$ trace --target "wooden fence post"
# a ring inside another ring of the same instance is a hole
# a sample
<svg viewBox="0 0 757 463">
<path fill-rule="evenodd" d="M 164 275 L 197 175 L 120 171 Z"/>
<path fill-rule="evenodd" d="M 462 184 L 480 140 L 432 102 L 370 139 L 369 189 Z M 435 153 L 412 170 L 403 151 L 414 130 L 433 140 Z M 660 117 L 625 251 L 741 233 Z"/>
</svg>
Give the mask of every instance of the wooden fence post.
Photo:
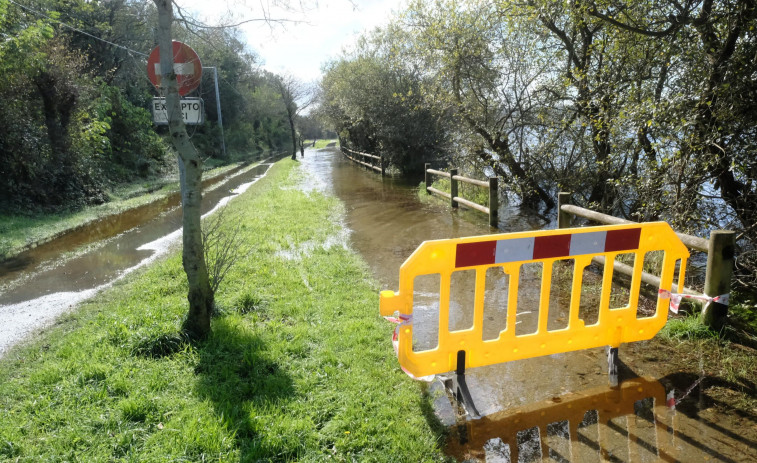
<svg viewBox="0 0 757 463">
<path fill-rule="evenodd" d="M 451 184 L 450 188 L 451 200 L 450 198 L 452 208 L 457 208 L 458 205 L 454 198 L 458 196 L 458 186 L 457 181 L 453 177 L 457 175 L 458 171 L 457 169 L 450 169 L 450 178 Z"/>
<path fill-rule="evenodd" d="M 496 228 L 498 225 L 498 178 L 492 176 L 489 180 L 489 225 Z"/>
<path fill-rule="evenodd" d="M 428 171 L 430 168 L 430 163 L 425 163 L 424 166 L 424 181 L 426 189 L 426 193 L 430 195 L 432 193 L 427 189 L 431 186 L 430 179 L 430 175 Z"/>
<path fill-rule="evenodd" d="M 381 153 L 379 163 L 380 161 L 381 173 L 382 177 L 386 176 L 385 175 L 385 166 L 383 153 L 382 155 Z"/>
<path fill-rule="evenodd" d="M 561 208 L 562 205 L 571 203 L 571 193 L 567 192 L 560 192 L 558 195 L 558 228 L 570 228 L 572 220 L 571 213 L 563 212 Z"/>
<path fill-rule="evenodd" d="M 715 230 L 710 233 L 704 291 L 705 295 L 712 297 L 729 294 L 734 263 L 735 245 L 735 232 L 726 230 Z M 721 330 L 726 320 L 728 305 L 715 302 L 711 302 L 705 305 L 703 313 L 703 320 L 706 326 L 716 330 Z"/>
</svg>

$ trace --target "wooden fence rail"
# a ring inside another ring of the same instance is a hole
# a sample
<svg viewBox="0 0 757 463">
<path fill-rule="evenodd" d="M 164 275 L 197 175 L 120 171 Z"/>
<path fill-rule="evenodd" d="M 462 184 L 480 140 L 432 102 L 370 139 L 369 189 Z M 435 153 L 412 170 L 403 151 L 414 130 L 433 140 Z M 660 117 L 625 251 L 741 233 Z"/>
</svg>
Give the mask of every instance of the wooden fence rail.
<svg viewBox="0 0 757 463">
<path fill-rule="evenodd" d="M 688 248 L 697 251 L 707 253 L 707 262 L 704 289 L 705 295 L 712 297 L 725 294 L 729 294 L 734 263 L 735 237 L 735 232 L 727 230 L 715 230 L 710 233 L 709 239 L 678 233 L 676 234 Z M 558 228 L 567 228 L 571 226 L 573 216 L 579 216 L 603 224 L 626 224 L 635 222 L 597 212 L 570 204 L 570 193 L 561 192 L 558 197 Z M 721 329 L 726 320 L 728 305 L 717 302 L 709 302 L 703 308 L 703 318 L 706 325 L 715 329 Z M 644 272 L 642 276 L 642 281 L 650 285 L 659 287 L 660 282 L 657 276 Z M 631 267 L 619 262 L 614 262 L 614 270 L 630 277 Z M 689 288 L 679 288 L 674 283 L 672 291 L 689 294 L 700 294 L 696 291 Z M 604 264 L 604 260 L 596 259 L 597 263 Z"/>
<path fill-rule="evenodd" d="M 447 172 L 431 169 L 430 164 L 425 163 L 425 176 L 426 192 L 450 199 L 450 204 L 452 208 L 456 208 L 461 204 L 467 207 L 480 211 L 489 215 L 489 222 L 490 226 L 497 227 L 498 223 L 498 183 L 497 178 L 489 178 L 488 181 L 477 180 L 457 175 L 458 171 L 454 168 Z M 458 182 L 466 183 L 489 189 L 489 207 L 484 206 L 463 198 L 458 195 Z M 432 175 L 450 178 L 451 184 L 450 193 L 447 193 L 430 186 L 433 182 Z"/>
<path fill-rule="evenodd" d="M 343 154 L 349 159 L 356 163 L 381 173 L 382 176 L 385 176 L 385 164 L 382 156 L 378 156 L 352 150 L 342 147 L 341 149 Z M 376 165 L 370 161 L 377 161 Z"/>
</svg>

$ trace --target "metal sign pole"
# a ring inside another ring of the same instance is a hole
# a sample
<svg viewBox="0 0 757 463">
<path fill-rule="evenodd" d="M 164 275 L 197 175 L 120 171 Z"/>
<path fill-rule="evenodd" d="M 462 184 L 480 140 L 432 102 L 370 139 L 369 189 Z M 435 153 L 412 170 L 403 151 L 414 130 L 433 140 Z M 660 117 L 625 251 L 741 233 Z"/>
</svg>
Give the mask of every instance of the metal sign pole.
<svg viewBox="0 0 757 463">
<path fill-rule="evenodd" d="M 219 125 L 221 133 L 221 142 L 223 157 L 226 158 L 226 152 L 224 132 L 222 118 L 220 98 L 218 79 L 217 67 L 204 67 L 204 69 L 212 69 L 214 74 L 214 82 L 215 92 L 217 107 L 217 114 L 218 116 L 217 121 Z"/>
</svg>

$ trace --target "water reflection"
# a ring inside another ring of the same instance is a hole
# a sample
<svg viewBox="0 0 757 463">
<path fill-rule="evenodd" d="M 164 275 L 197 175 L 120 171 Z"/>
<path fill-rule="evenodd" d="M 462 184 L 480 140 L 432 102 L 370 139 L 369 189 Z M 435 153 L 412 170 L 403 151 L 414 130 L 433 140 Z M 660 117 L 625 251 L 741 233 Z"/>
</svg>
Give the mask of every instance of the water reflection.
<svg viewBox="0 0 757 463">
<path fill-rule="evenodd" d="M 650 378 L 635 378 L 622 382 L 619 387 L 599 387 L 566 394 L 538 402 L 506 410 L 453 427 L 447 442 L 446 451 L 456 458 L 470 462 L 528 462 L 537 461 L 580 462 L 607 461 L 611 462 L 696 461 L 753 461 L 757 456 L 757 444 L 713 423 L 702 422 L 676 410 L 676 400 L 673 393 L 668 394 L 660 381 Z"/>
</svg>

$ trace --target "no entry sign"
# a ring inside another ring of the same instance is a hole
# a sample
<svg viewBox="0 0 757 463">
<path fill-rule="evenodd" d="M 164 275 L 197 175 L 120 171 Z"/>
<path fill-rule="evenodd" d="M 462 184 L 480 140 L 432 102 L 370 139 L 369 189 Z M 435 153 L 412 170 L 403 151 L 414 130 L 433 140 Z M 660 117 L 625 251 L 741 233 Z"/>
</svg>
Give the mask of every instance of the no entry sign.
<svg viewBox="0 0 757 463">
<path fill-rule="evenodd" d="M 181 42 L 173 41 L 173 51 L 174 71 L 177 78 L 179 95 L 183 96 L 197 88 L 201 82 L 202 70 L 202 64 L 196 52 L 189 46 Z M 148 76 L 154 86 L 160 90 L 161 80 L 160 52 L 159 47 L 155 47 L 148 58 L 147 69 Z"/>
</svg>

